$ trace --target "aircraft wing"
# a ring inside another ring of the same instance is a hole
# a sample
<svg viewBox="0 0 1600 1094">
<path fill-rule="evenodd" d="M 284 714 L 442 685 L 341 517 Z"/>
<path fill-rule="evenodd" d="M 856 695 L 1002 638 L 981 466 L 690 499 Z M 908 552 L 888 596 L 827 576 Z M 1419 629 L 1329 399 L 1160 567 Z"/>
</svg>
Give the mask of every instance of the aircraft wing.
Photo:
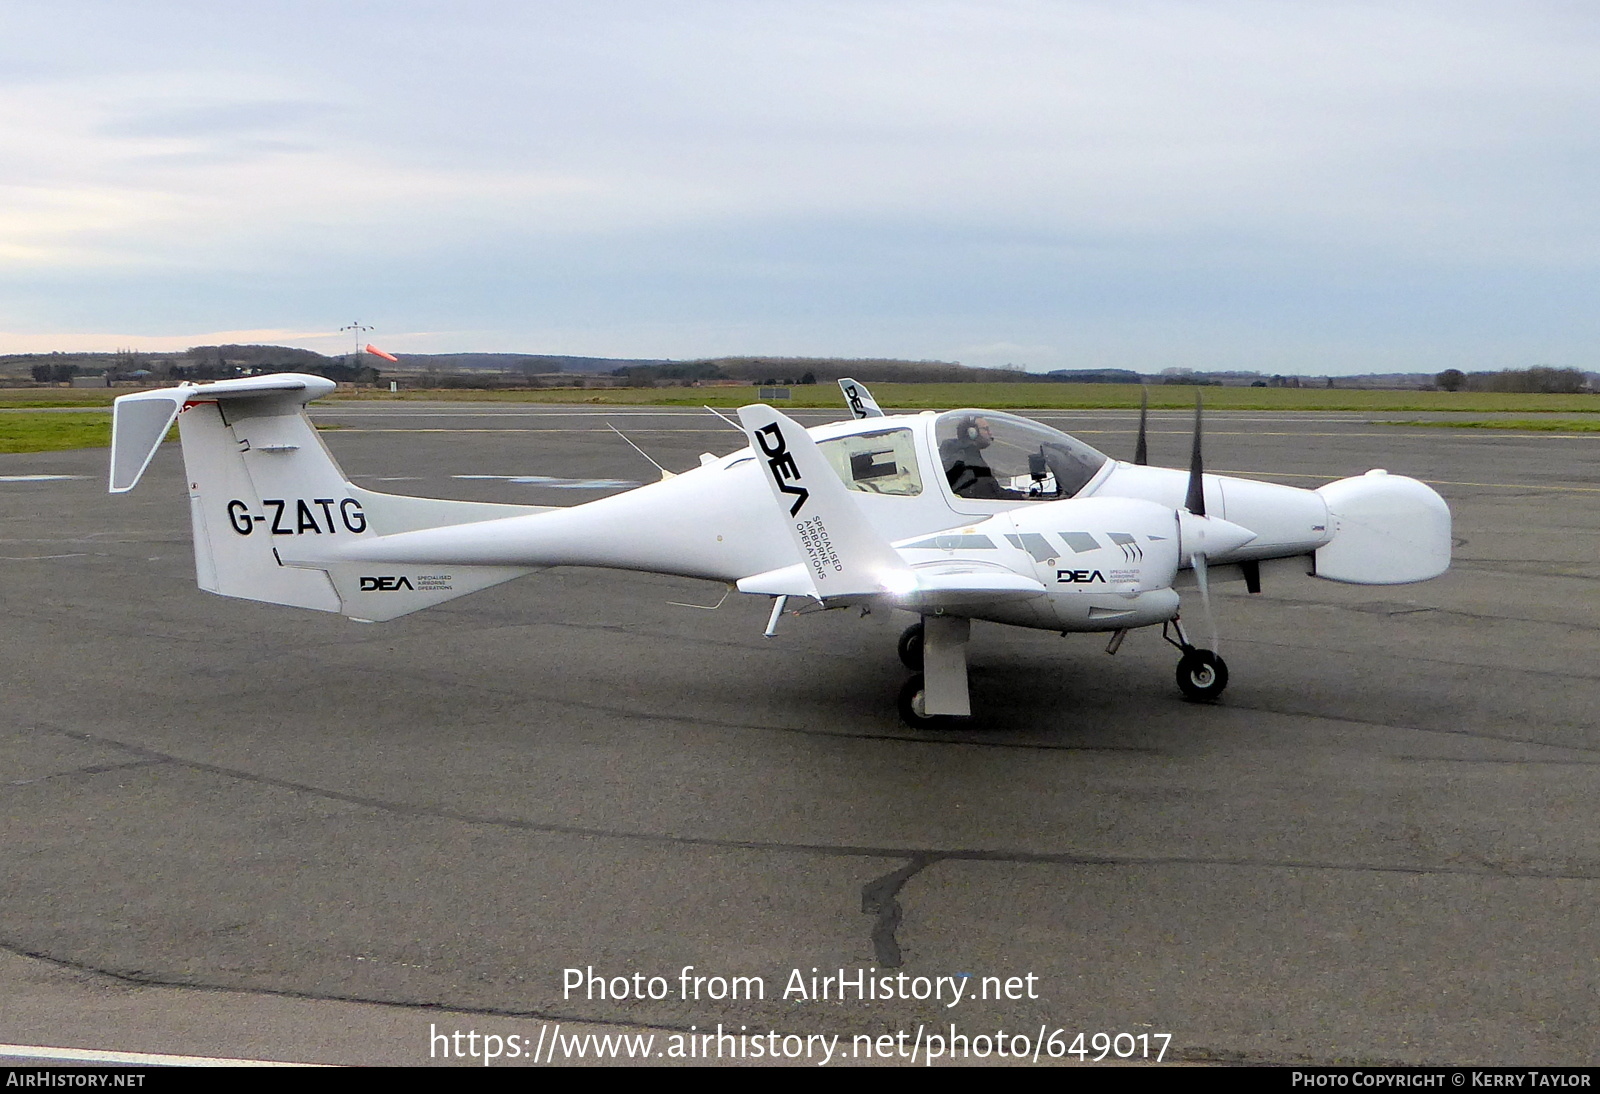
<svg viewBox="0 0 1600 1094">
<path fill-rule="evenodd" d="M 1036 580 L 1003 568 L 960 562 L 912 568 L 908 576 L 914 581 L 868 592 L 857 592 L 817 598 L 831 602 L 882 599 L 907 610 L 923 612 L 1030 599 L 1047 593 L 1044 585 Z M 739 591 L 759 595 L 816 597 L 806 566 L 798 564 L 741 579 L 737 584 Z"/>
<path fill-rule="evenodd" d="M 1046 593 L 1045 585 L 1032 578 L 1003 568 L 957 564 L 919 567 L 914 570 L 917 581 L 916 589 L 891 597 L 897 606 L 924 612 L 940 608 L 950 609 L 977 604 L 985 605 L 1029 599 Z"/>
</svg>

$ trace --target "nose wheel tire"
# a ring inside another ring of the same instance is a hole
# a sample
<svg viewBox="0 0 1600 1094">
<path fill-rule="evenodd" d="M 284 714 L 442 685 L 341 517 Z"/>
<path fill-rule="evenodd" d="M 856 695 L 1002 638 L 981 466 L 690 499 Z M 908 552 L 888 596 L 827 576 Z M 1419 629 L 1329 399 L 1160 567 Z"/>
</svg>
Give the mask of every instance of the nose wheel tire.
<svg viewBox="0 0 1600 1094">
<path fill-rule="evenodd" d="M 947 715 L 929 715 L 925 708 L 925 680 L 923 674 L 917 674 L 908 679 L 899 694 L 897 705 L 901 719 L 906 726 L 916 729 L 948 729 L 967 720 Z"/>
<path fill-rule="evenodd" d="M 908 627 L 900 637 L 898 645 L 898 655 L 904 665 L 914 672 L 920 672 L 923 668 L 923 625 L 919 622 Z"/>
<path fill-rule="evenodd" d="M 1225 662 L 1217 655 L 1209 650 L 1191 648 L 1184 653 L 1177 666 L 1176 677 L 1179 688 L 1187 699 L 1199 702 L 1215 700 L 1221 695 L 1228 683 L 1228 672 Z"/>
</svg>

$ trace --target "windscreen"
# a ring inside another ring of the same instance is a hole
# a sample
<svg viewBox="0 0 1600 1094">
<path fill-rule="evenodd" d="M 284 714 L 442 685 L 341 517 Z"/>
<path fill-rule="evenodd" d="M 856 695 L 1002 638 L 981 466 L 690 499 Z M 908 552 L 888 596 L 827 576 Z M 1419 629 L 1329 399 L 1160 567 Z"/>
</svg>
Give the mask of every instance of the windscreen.
<svg viewBox="0 0 1600 1094">
<path fill-rule="evenodd" d="M 953 492 L 960 497 L 984 500 L 1056 500 L 1075 496 L 1103 466 L 1108 457 L 1075 438 L 1040 423 L 1006 414 L 963 409 L 942 415 L 934 426 L 943 473 Z"/>
</svg>

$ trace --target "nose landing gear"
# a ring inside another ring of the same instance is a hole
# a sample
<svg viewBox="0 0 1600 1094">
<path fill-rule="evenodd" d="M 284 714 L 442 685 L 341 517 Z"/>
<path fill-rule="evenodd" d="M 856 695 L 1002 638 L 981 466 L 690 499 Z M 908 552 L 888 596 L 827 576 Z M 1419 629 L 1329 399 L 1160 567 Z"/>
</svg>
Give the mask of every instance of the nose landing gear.
<svg viewBox="0 0 1600 1094">
<path fill-rule="evenodd" d="M 1199 702 L 1216 700 L 1228 684 L 1228 669 L 1223 659 L 1212 651 L 1192 647 L 1181 656 L 1177 666 L 1176 675 L 1178 686 L 1188 700 Z"/>
<path fill-rule="evenodd" d="M 1197 648 L 1189 642 L 1180 622 L 1175 618 L 1170 625 L 1177 633 L 1176 641 L 1169 635 L 1167 626 L 1163 626 L 1163 638 L 1180 650 L 1181 656 L 1176 669 L 1177 684 L 1187 700 L 1198 702 L 1208 702 L 1217 699 L 1227 686 L 1229 677 L 1225 661 L 1212 650 Z"/>
</svg>

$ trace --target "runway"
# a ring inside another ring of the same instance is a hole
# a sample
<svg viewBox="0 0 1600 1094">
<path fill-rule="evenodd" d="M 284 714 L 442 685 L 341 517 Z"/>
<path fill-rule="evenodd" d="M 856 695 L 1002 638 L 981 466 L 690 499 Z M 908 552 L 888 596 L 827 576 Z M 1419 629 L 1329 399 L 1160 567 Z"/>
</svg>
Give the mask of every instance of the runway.
<svg viewBox="0 0 1600 1094">
<path fill-rule="evenodd" d="M 170 445 L 133 495 L 106 495 L 103 450 L 0 456 L 0 660 L 8 681 L 0 776 L 6 818 L 0 915 L 0 1043 L 334 1063 L 437 1064 L 430 1028 L 533 1037 L 557 1021 L 573 1029 L 861 1036 L 957 1030 L 986 1036 L 1168 1035 L 1167 1062 L 1591 1064 L 1597 1059 L 1600 679 L 1600 438 L 1374 425 L 1374 415 L 1218 412 L 1207 416 L 1207 469 L 1308 486 L 1379 467 L 1431 481 L 1454 510 L 1457 560 L 1446 577 L 1413 587 L 1351 587 L 1305 579 L 1217 598 L 1231 687 L 1216 706 L 1183 703 L 1173 680 L 1175 653 L 1147 630 L 1107 657 L 1101 640 L 974 625 L 971 726 L 930 734 L 898 724 L 896 636 L 910 617 L 833 612 L 783 621 L 776 639 L 762 638 L 769 603 L 698 581 L 558 568 L 382 626 L 215 597 L 195 589 L 180 458 Z M 313 408 L 328 445 L 358 485 L 396 492 L 565 506 L 657 476 L 611 425 L 672 471 L 741 445 L 736 430 L 704 410 L 362 403 Z M 811 976 L 884 975 L 1029 985 L 999 999 L 812 999 Z M 1038 413 L 1119 459 L 1131 455 L 1136 411 Z M 615 999 L 567 989 L 569 968 L 666 983 L 665 997 Z M 1190 415 L 1153 415 L 1152 463 L 1186 463 Z M 763 998 L 711 998 L 715 979 L 760 982 Z"/>
</svg>

